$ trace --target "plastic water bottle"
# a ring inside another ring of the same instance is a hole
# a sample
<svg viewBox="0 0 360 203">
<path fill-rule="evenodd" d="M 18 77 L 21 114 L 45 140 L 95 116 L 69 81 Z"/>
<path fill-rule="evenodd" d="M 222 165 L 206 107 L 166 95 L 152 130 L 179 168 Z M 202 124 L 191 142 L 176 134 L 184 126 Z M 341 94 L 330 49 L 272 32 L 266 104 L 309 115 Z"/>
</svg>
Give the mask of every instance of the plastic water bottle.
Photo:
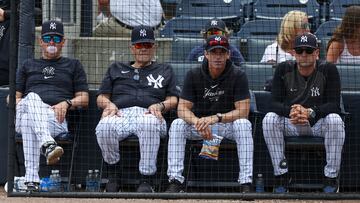
<svg viewBox="0 0 360 203">
<path fill-rule="evenodd" d="M 49 180 L 49 184 L 48 189 L 50 192 L 60 192 L 61 190 L 61 177 L 59 173 L 59 170 L 52 170 L 51 173 Z"/>
<path fill-rule="evenodd" d="M 45 177 L 41 179 L 40 182 L 40 192 L 49 192 L 49 185 L 50 179 L 47 177 Z"/>
<path fill-rule="evenodd" d="M 94 186 L 95 192 L 99 192 L 100 190 L 100 184 L 101 182 L 100 173 L 98 169 L 95 169 L 94 172 Z"/>
<path fill-rule="evenodd" d="M 219 126 L 217 125 L 212 125 L 211 130 L 212 135 L 217 136 L 219 135 Z"/>
<path fill-rule="evenodd" d="M 260 193 L 265 192 L 264 187 L 264 179 L 262 174 L 260 172 L 257 176 L 257 178 L 255 182 L 255 189 L 257 193 Z"/>
<path fill-rule="evenodd" d="M 88 170 L 88 173 L 86 177 L 86 191 L 89 192 L 93 192 L 95 191 L 94 184 L 94 174 L 93 170 Z"/>
</svg>

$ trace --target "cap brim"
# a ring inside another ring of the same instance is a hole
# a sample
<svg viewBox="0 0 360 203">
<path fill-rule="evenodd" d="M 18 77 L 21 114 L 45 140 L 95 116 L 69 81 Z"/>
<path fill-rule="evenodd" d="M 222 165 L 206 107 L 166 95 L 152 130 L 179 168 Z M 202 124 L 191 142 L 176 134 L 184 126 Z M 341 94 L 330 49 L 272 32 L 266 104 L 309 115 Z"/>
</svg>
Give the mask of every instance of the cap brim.
<svg viewBox="0 0 360 203">
<path fill-rule="evenodd" d="M 316 49 L 319 47 L 315 47 L 310 45 L 300 45 L 293 48 L 295 48 L 309 47 L 310 48 Z"/>
<path fill-rule="evenodd" d="M 45 34 L 44 32 L 41 36 L 47 35 L 56 34 L 54 35 L 64 36 L 64 34 L 57 32 L 47 32 Z"/>
<path fill-rule="evenodd" d="M 214 29 L 220 30 L 225 32 L 226 31 L 225 28 L 218 27 L 214 26 L 211 26 L 207 28 L 207 30 Z"/>
<path fill-rule="evenodd" d="M 207 51 L 209 51 L 219 48 L 223 49 L 227 51 L 229 51 L 229 49 L 223 46 L 219 45 L 217 46 L 213 46 L 207 49 Z"/>
<path fill-rule="evenodd" d="M 133 41 L 132 44 L 143 43 L 155 43 L 155 40 L 151 39 L 141 39 L 139 40 Z"/>
</svg>

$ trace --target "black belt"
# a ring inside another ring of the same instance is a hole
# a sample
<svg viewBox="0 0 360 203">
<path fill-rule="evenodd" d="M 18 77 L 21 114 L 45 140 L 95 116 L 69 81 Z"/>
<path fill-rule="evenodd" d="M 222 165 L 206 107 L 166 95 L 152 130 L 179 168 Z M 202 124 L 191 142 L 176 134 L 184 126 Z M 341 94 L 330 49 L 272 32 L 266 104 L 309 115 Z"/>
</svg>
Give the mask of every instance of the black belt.
<svg viewBox="0 0 360 203">
<path fill-rule="evenodd" d="M 131 30 L 133 29 L 133 27 L 126 24 L 122 22 L 121 21 L 114 17 L 116 22 L 123 27 L 124 27 Z M 154 28 L 157 29 L 161 26 L 161 23 L 160 23 Z"/>
<path fill-rule="evenodd" d="M 115 17 L 116 22 L 123 27 L 124 27 L 131 30 L 133 29 L 133 27 L 126 24 L 120 21 L 116 18 Z"/>
</svg>

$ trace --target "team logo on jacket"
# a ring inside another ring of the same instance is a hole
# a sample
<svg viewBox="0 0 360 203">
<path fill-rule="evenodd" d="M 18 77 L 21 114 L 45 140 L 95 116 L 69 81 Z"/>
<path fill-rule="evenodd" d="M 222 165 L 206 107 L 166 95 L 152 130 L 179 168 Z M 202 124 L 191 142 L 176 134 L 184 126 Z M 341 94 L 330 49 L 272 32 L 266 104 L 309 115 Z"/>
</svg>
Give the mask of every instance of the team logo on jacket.
<svg viewBox="0 0 360 203">
<path fill-rule="evenodd" d="M 148 85 L 151 86 L 152 86 L 157 89 L 161 88 L 163 87 L 162 83 L 164 79 L 165 78 L 161 75 L 157 75 L 159 76 L 155 79 L 151 73 L 150 75 L 149 75 L 146 77 L 148 81 Z"/>
<path fill-rule="evenodd" d="M 49 79 L 54 77 L 55 73 L 55 68 L 51 66 L 45 66 L 47 67 L 43 68 L 42 72 L 44 76 L 44 79 Z"/>
<path fill-rule="evenodd" d="M 204 89 L 204 93 L 203 97 L 204 99 L 208 98 L 210 102 L 215 102 L 219 101 L 220 96 L 225 94 L 224 93 L 225 91 L 218 88 L 217 89 L 218 85 L 219 84 L 213 85 L 209 87 L 211 88 L 206 88 Z"/>
<path fill-rule="evenodd" d="M 320 92 L 319 89 L 320 91 L 319 87 L 312 87 L 311 90 L 311 96 L 313 97 L 320 96 Z"/>
</svg>

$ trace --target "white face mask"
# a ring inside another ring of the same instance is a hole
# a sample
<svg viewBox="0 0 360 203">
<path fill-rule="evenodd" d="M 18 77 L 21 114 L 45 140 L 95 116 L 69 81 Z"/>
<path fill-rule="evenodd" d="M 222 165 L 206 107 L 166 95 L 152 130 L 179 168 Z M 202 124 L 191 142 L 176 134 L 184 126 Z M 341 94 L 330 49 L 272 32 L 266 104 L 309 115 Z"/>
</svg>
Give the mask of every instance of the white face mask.
<svg viewBox="0 0 360 203">
<path fill-rule="evenodd" d="M 55 54 L 57 51 L 57 47 L 55 46 L 48 46 L 46 49 L 46 51 L 50 54 Z"/>
</svg>

